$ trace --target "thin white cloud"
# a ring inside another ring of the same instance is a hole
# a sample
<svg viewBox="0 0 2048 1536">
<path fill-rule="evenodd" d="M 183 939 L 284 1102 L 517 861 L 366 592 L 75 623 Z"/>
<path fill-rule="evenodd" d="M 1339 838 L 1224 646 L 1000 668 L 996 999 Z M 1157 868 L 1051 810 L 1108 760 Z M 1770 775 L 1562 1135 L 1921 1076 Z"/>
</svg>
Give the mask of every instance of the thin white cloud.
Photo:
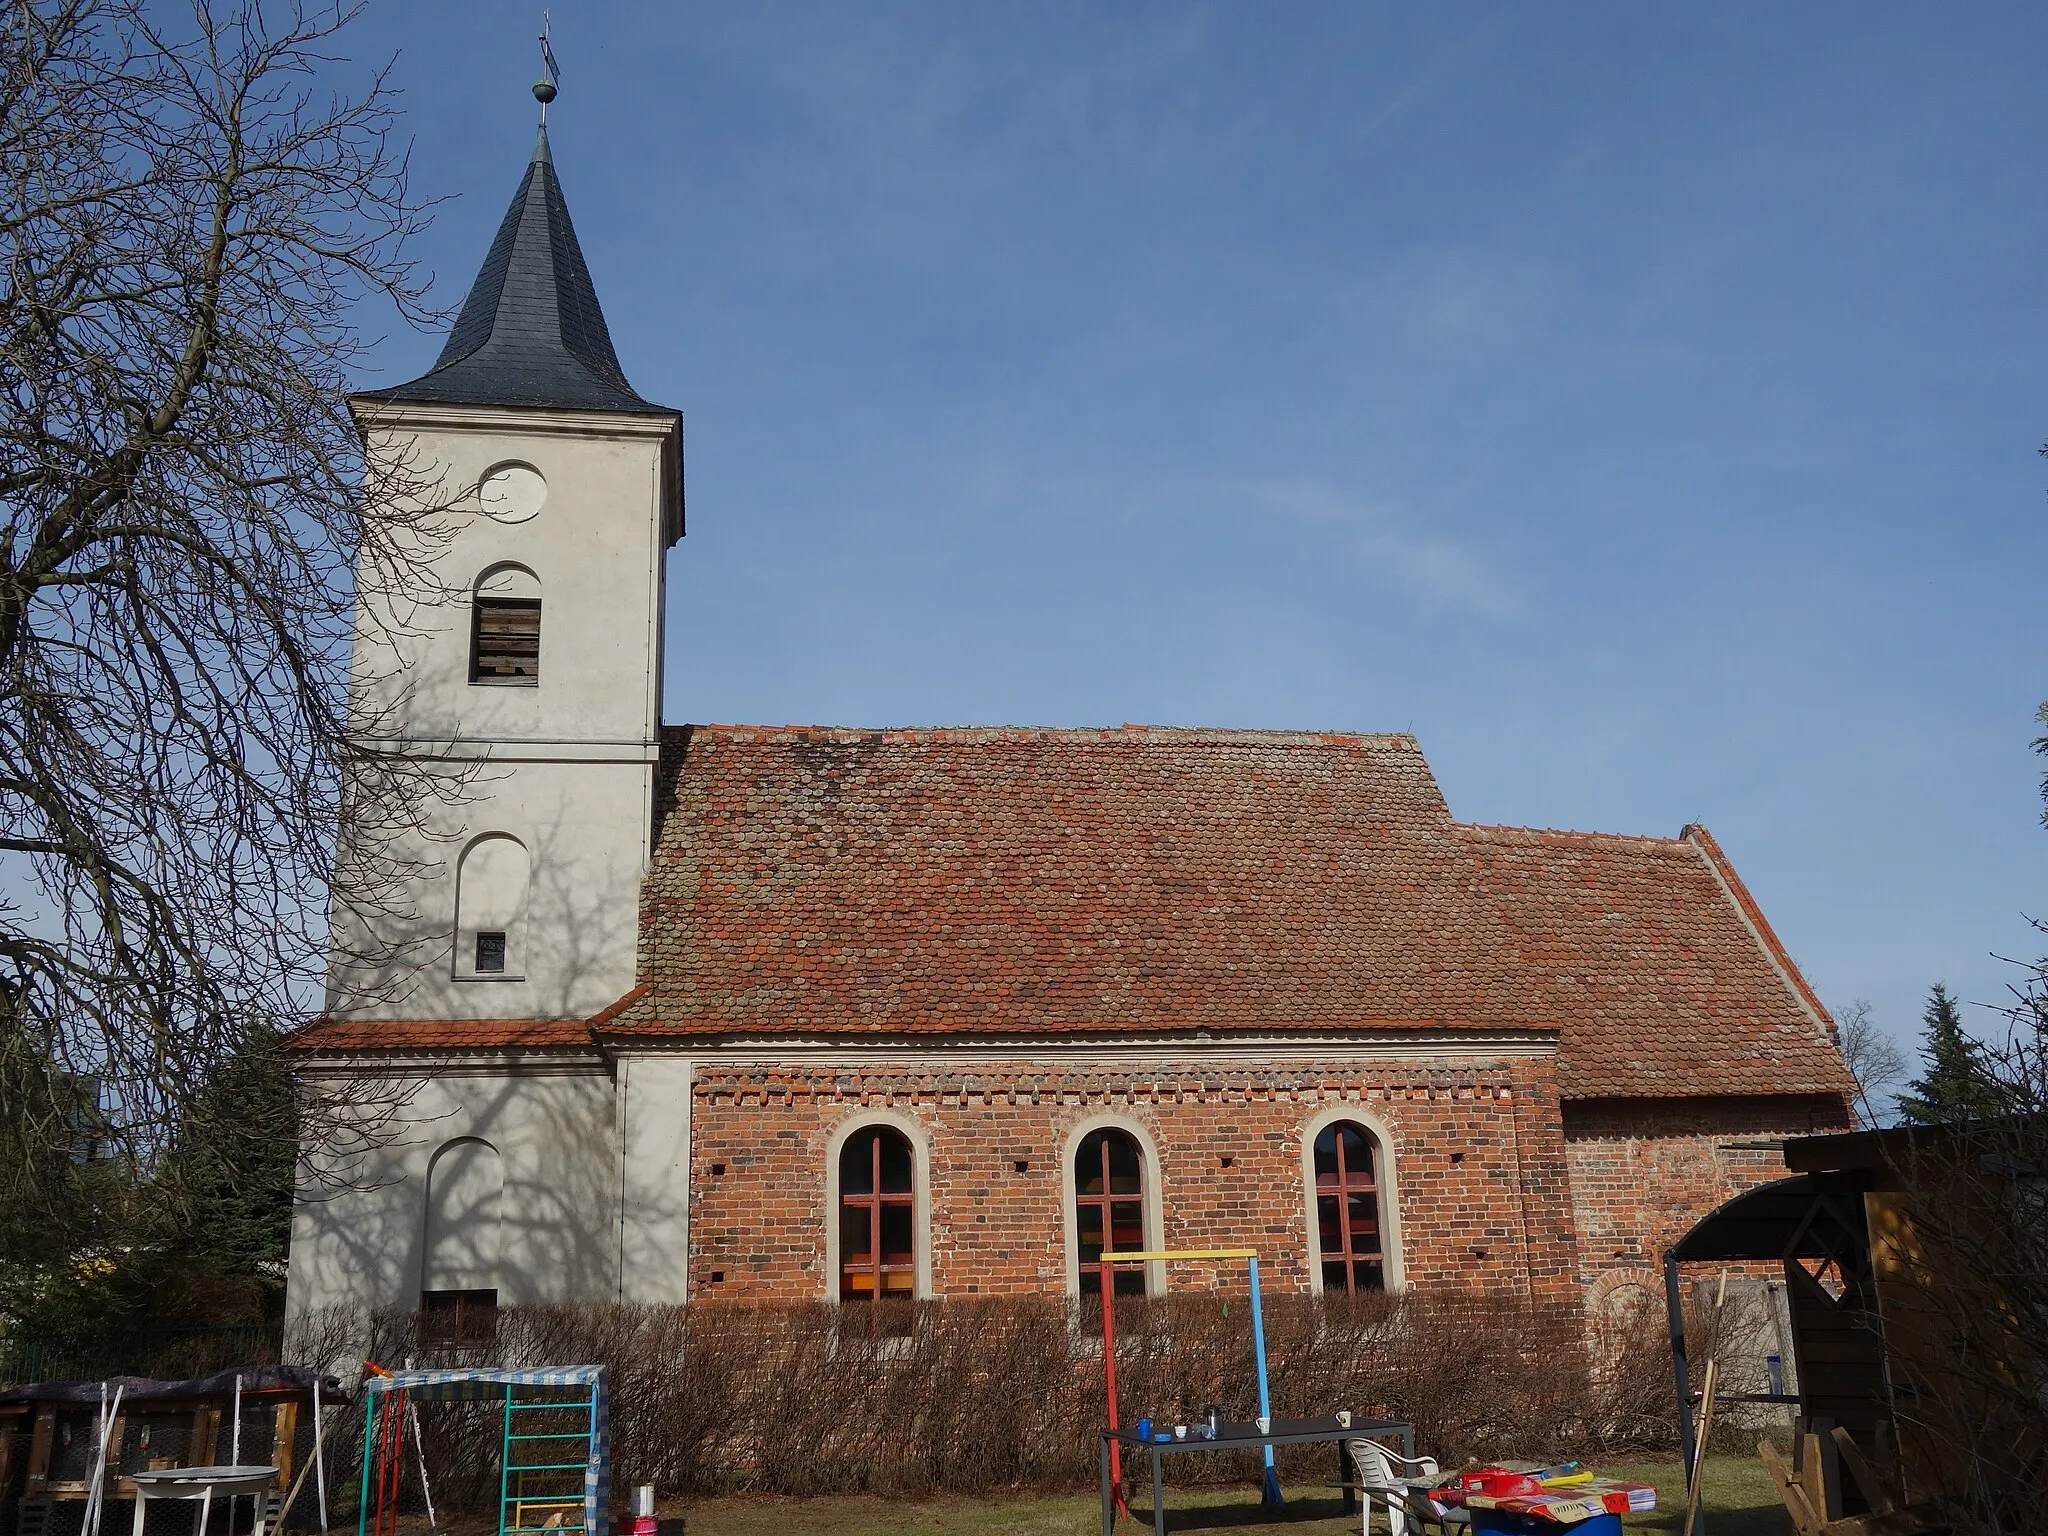
<svg viewBox="0 0 2048 1536">
<path fill-rule="evenodd" d="M 1251 482 L 1238 487 L 1243 494 L 1271 510 L 1334 530 L 1364 575 L 1381 578 L 1425 609 L 1463 613 L 1504 624 L 1523 612 L 1521 597 L 1495 565 L 1465 542 L 1414 531 L 1412 517 L 1396 506 L 1348 495 L 1311 481 Z"/>
</svg>

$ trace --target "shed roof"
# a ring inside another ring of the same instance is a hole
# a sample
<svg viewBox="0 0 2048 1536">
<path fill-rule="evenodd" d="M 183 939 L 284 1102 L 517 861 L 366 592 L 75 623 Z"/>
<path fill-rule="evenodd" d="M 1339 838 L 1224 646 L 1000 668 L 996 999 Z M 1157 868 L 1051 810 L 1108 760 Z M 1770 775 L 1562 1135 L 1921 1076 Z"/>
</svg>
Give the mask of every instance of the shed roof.
<svg viewBox="0 0 2048 1536">
<path fill-rule="evenodd" d="M 1823 1259 L 1839 1254 L 1845 1242 L 1857 1250 L 1868 1246 L 1866 1219 L 1861 1199 L 1822 1185 L 1809 1176 L 1799 1175 L 1747 1190 L 1701 1218 L 1664 1256 L 1679 1263 L 1765 1261 L 1806 1258 Z"/>
</svg>

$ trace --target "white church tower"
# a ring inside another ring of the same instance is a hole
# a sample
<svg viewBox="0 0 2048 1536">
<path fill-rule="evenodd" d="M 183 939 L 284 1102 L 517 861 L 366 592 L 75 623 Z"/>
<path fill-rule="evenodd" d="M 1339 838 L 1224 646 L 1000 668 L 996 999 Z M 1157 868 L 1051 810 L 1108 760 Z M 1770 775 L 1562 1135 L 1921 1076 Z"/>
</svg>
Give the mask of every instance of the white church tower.
<svg viewBox="0 0 2048 1536">
<path fill-rule="evenodd" d="M 458 792 L 435 797 L 386 844 L 399 875 L 374 891 L 337 888 L 329 969 L 329 1013 L 306 1075 L 396 1091 L 334 1113 L 367 1117 L 362 1136 L 338 1138 L 336 1181 L 304 1191 L 294 1210 L 287 1320 L 310 1324 L 332 1310 L 415 1309 L 445 1331 L 505 1303 L 582 1299 L 677 1299 L 685 1282 L 689 1066 L 649 1062 L 626 1088 L 629 1065 L 605 1061 L 583 1025 L 634 987 L 641 883 L 650 858 L 659 749 L 664 553 L 682 535 L 681 414 L 640 398 L 622 374 L 541 129 L 531 161 L 433 370 L 408 383 L 351 397 L 370 466 L 403 464 L 370 503 L 392 502 L 401 528 L 414 495 L 442 529 L 398 594 L 364 567 L 353 673 L 370 722 L 365 744 L 444 774 Z M 646 1168 L 644 1191 L 624 1170 Z"/>
<path fill-rule="evenodd" d="M 641 399 L 623 376 L 557 179 L 543 125 L 529 166 L 434 369 L 416 381 L 351 397 L 371 462 L 398 462 L 452 513 L 428 557 L 435 600 L 397 602 L 366 573 L 354 671 L 372 712 L 377 746 L 457 766 L 467 782 L 429 811 L 426 828 L 393 848 L 406 872 L 373 902 L 337 901 L 329 1012 L 338 1020 L 588 1019 L 633 987 L 640 883 L 649 858 L 660 719 L 664 551 L 682 534 L 681 414 Z"/>
</svg>

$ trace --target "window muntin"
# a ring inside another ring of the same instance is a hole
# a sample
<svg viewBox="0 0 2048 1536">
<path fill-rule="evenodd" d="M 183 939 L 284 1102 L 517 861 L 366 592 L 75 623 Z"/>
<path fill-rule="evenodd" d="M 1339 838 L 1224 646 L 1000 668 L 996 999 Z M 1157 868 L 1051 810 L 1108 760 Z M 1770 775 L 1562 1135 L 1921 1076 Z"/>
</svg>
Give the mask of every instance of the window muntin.
<svg viewBox="0 0 2048 1536">
<path fill-rule="evenodd" d="M 1374 1138 L 1365 1128 L 1351 1121 L 1337 1121 L 1320 1130 L 1313 1148 L 1314 1187 L 1323 1291 L 1352 1293 L 1385 1290 L 1385 1266 Z"/>
<path fill-rule="evenodd" d="M 477 932 L 475 947 L 475 971 L 480 974 L 501 973 L 506 969 L 507 935 L 504 931 Z"/>
<path fill-rule="evenodd" d="M 916 1261 L 914 1155 L 909 1140 L 901 1131 L 889 1126 L 868 1126 L 851 1134 L 839 1153 L 839 1296 L 842 1301 L 907 1300 L 914 1298 Z"/>
<path fill-rule="evenodd" d="M 469 681 L 473 684 L 537 686 L 539 679 L 540 637 L 542 604 L 539 598 L 489 596 L 478 593 L 472 600 L 472 645 Z"/>
<path fill-rule="evenodd" d="M 1102 1127 L 1085 1135 L 1075 1153 L 1075 1227 L 1079 1264 L 1078 1285 L 1081 1296 L 1101 1296 L 1100 1257 L 1105 1250 L 1104 1233 L 1108 1232 L 1108 1252 L 1145 1250 L 1144 1216 L 1143 1153 L 1135 1137 L 1123 1130 Z M 1114 1272 L 1114 1295 L 1144 1295 L 1147 1281 L 1142 1266 L 1119 1266 Z"/>
</svg>

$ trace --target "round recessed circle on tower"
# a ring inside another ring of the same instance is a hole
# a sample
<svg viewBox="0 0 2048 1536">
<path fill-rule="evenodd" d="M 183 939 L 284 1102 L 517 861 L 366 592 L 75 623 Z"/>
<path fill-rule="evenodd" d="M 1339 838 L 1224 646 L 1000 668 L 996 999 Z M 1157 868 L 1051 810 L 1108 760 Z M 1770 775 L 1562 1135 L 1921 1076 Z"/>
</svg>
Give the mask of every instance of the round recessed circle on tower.
<svg viewBox="0 0 2048 1536">
<path fill-rule="evenodd" d="M 524 522 L 538 514 L 547 499 L 547 484 L 537 470 L 523 463 L 507 463 L 495 467 L 482 478 L 478 489 L 483 511 L 495 520 L 506 523 Z"/>
</svg>

